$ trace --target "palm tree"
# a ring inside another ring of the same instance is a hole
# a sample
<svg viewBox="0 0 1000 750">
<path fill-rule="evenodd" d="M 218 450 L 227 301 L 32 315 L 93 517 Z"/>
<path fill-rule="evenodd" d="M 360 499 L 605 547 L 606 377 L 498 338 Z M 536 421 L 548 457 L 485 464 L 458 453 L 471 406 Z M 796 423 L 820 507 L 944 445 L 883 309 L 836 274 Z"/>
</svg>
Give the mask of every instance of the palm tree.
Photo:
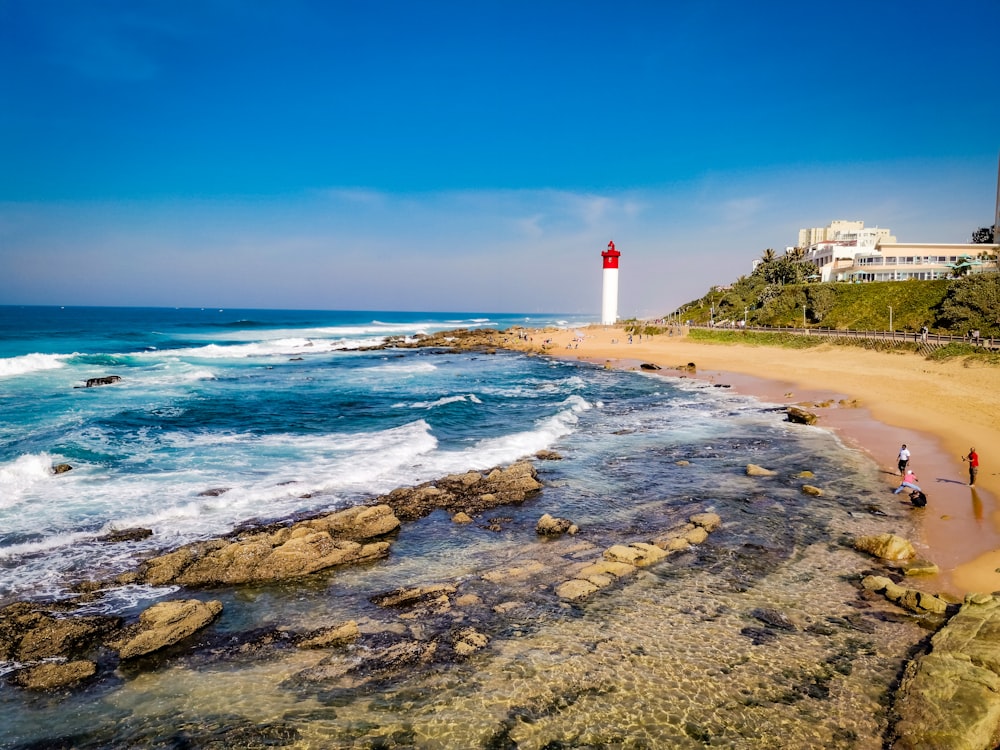
<svg viewBox="0 0 1000 750">
<path fill-rule="evenodd" d="M 794 247 L 787 250 L 787 254 L 793 262 L 801 262 L 805 257 L 805 250 L 800 247 Z"/>
<path fill-rule="evenodd" d="M 764 263 L 769 263 L 775 260 L 776 256 L 775 251 L 771 248 L 767 248 L 762 254 L 761 258 Z"/>
</svg>

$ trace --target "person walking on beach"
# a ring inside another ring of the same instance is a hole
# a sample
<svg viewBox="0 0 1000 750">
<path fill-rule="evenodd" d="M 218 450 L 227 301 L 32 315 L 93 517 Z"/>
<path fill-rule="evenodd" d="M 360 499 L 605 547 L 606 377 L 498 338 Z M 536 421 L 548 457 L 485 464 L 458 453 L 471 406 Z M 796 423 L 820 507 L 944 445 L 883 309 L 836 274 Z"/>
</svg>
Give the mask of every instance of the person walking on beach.
<svg viewBox="0 0 1000 750">
<path fill-rule="evenodd" d="M 967 461 L 969 465 L 969 486 L 974 488 L 979 465 L 979 458 L 977 453 L 975 447 L 971 447 L 968 455 L 962 457 L 963 461 Z"/>
<path fill-rule="evenodd" d="M 906 489 L 914 490 L 920 492 L 922 492 L 921 488 L 917 485 L 918 480 L 915 476 L 912 470 L 907 470 L 898 488 L 894 490 L 894 494 L 898 494 L 902 492 Z"/>
<path fill-rule="evenodd" d="M 907 467 L 910 457 L 910 452 L 908 449 L 906 444 L 903 444 L 898 455 L 898 469 L 901 476 L 903 475 Z"/>
</svg>

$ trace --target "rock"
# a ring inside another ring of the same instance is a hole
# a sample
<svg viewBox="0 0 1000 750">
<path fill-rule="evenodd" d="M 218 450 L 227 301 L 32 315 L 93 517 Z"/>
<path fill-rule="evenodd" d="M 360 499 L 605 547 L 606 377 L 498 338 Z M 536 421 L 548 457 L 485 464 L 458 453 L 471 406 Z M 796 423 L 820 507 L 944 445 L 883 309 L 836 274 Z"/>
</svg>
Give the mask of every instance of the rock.
<svg viewBox="0 0 1000 750">
<path fill-rule="evenodd" d="M 778 472 L 767 469 L 754 464 L 748 464 L 745 471 L 747 476 L 755 476 L 759 477 L 770 476 L 776 476 Z"/>
<path fill-rule="evenodd" d="M 933 562 L 920 558 L 906 562 L 900 568 L 907 576 L 930 575 L 937 575 L 940 571 L 939 567 Z"/>
<path fill-rule="evenodd" d="M 36 604 L 25 602 L 17 602 L 0 609 L 0 661 L 13 661 L 26 662 L 59 657 L 66 658 L 95 645 L 99 639 L 115 629 L 121 622 L 119 618 L 98 616 L 58 617 Z"/>
<path fill-rule="evenodd" d="M 804 479 L 813 478 L 814 476 L 813 472 L 806 470 L 799 472 L 796 476 Z"/>
<path fill-rule="evenodd" d="M 122 377 L 115 375 L 98 377 L 87 379 L 84 387 L 88 388 L 113 384 L 121 381 Z"/>
<path fill-rule="evenodd" d="M 690 465 L 690 461 L 686 460 L 679 460 L 674 463 L 678 466 L 682 466 L 683 467 L 688 466 Z"/>
<path fill-rule="evenodd" d="M 147 538 L 153 534 L 151 529 L 139 527 L 119 530 L 115 530 L 101 536 L 97 537 L 97 541 L 112 543 L 118 543 L 132 541 L 136 541 Z"/>
<path fill-rule="evenodd" d="M 70 464 L 66 463 L 60 463 L 52 466 L 51 470 L 53 474 L 60 474 L 65 473 L 72 470 L 73 468 Z"/>
<path fill-rule="evenodd" d="M 797 630 L 796 626 L 781 612 L 772 608 L 758 608 L 751 611 L 751 616 L 770 626 L 785 630 Z"/>
<path fill-rule="evenodd" d="M 467 524 L 473 522 L 473 518 L 464 512 L 459 511 L 452 516 L 452 522 L 460 524 Z"/>
<path fill-rule="evenodd" d="M 67 686 L 92 676 L 96 671 L 96 663 L 86 660 L 76 660 L 74 661 L 42 664 L 18 671 L 14 677 L 14 681 L 20 686 L 33 690 L 50 690 Z"/>
<path fill-rule="evenodd" d="M 702 527 L 710 533 L 716 529 L 721 523 L 721 519 L 719 515 L 714 513 L 706 512 L 692 515 L 689 519 L 691 523 Z"/>
<path fill-rule="evenodd" d="M 536 525 L 536 534 L 543 536 L 558 536 L 567 532 L 573 527 L 573 523 L 567 519 L 561 518 L 556 518 L 546 513 L 539 520 Z"/>
<path fill-rule="evenodd" d="M 449 595 L 457 591 L 456 587 L 450 584 L 432 585 L 398 589 L 382 594 L 370 597 L 370 601 L 380 607 L 410 607 L 439 598 L 442 594 Z"/>
<path fill-rule="evenodd" d="M 557 452 L 550 450 L 539 450 L 534 455 L 536 459 L 549 461 L 558 460 L 562 460 L 563 457 Z"/>
<path fill-rule="evenodd" d="M 531 494 L 543 486 L 537 480 L 537 473 L 530 461 L 519 461 L 505 468 L 494 468 L 484 476 L 476 472 L 451 476 L 414 487 L 397 488 L 388 494 L 378 498 L 378 502 L 389 506 L 398 518 L 403 521 L 417 520 L 440 508 L 452 513 L 463 511 L 471 515 L 501 505 L 521 503 Z"/>
<path fill-rule="evenodd" d="M 664 550 L 652 544 L 638 542 L 627 545 L 614 545 L 603 552 L 604 559 L 614 562 L 621 562 L 640 567 L 648 566 L 665 558 L 667 554 Z"/>
<path fill-rule="evenodd" d="M 908 560 L 915 557 L 915 551 L 911 543 L 907 540 L 889 533 L 885 533 L 875 536 L 865 536 L 857 538 L 854 543 L 854 548 L 885 560 L 894 561 Z"/>
<path fill-rule="evenodd" d="M 289 526 L 241 533 L 234 541 L 219 539 L 193 543 L 145 562 L 138 572 L 138 579 L 153 586 L 174 583 L 190 586 L 207 586 L 283 580 L 310 574 L 335 566 L 370 561 L 386 556 L 390 546 L 389 541 L 363 542 L 395 530 L 400 523 L 387 505 L 355 507 Z"/>
<path fill-rule="evenodd" d="M 657 543 L 660 547 L 668 552 L 678 552 L 686 550 L 691 547 L 691 542 L 687 539 L 683 537 L 672 537 Z"/>
<path fill-rule="evenodd" d="M 482 579 L 492 583 L 499 584 L 509 580 L 522 580 L 531 576 L 536 575 L 546 570 L 546 566 L 538 560 L 526 560 L 515 565 L 488 571 L 481 576 Z"/>
<path fill-rule="evenodd" d="M 389 506 L 381 504 L 369 506 L 357 506 L 323 516 L 317 519 L 302 522 L 301 526 L 328 533 L 336 538 L 350 540 L 359 542 L 387 535 L 399 528 L 400 522 Z"/>
<path fill-rule="evenodd" d="M 127 629 L 123 635 L 107 645 L 117 650 L 121 659 L 129 659 L 145 655 L 174 644 L 191 635 L 211 623 L 223 609 L 222 602 L 216 601 L 203 602 L 199 600 L 174 600 L 155 603 L 141 614 L 138 623 Z"/>
<path fill-rule="evenodd" d="M 595 577 L 615 580 L 620 579 L 635 573 L 637 569 L 634 565 L 626 563 L 603 559 L 596 562 L 592 563 L 586 565 L 578 571 L 575 577 L 580 579 L 593 581 Z"/>
<path fill-rule="evenodd" d="M 355 621 L 351 620 L 343 623 L 316 631 L 297 644 L 300 649 L 317 649 L 343 645 L 359 637 L 360 633 L 359 627 Z"/>
<path fill-rule="evenodd" d="M 642 370 L 653 371 L 657 371 L 662 369 L 660 366 L 653 363 L 643 363 L 639 366 Z"/>
<path fill-rule="evenodd" d="M 684 539 L 693 545 L 701 544 L 708 538 L 708 531 L 702 527 L 696 527 L 686 532 L 682 537 Z"/>
<path fill-rule="evenodd" d="M 887 577 L 881 576 L 866 576 L 862 581 L 862 586 L 867 590 L 883 595 L 888 600 L 906 609 L 919 614 L 931 614 L 942 615 L 947 612 L 948 604 L 942 599 L 933 595 L 900 586 Z"/>
<path fill-rule="evenodd" d="M 467 656 L 486 647 L 489 642 L 489 638 L 473 628 L 466 628 L 455 634 L 453 641 L 453 646 L 457 654 L 461 656 Z"/>
<path fill-rule="evenodd" d="M 225 487 L 218 487 L 214 488 L 210 488 L 198 493 L 198 497 L 217 497 L 227 492 L 231 488 Z"/>
<path fill-rule="evenodd" d="M 821 496 L 824 494 L 822 489 L 821 489 L 812 485 L 807 484 L 802 486 L 801 491 L 805 494 L 812 496 Z"/>
<path fill-rule="evenodd" d="M 796 406 L 788 406 L 786 410 L 786 419 L 790 422 L 809 425 L 813 425 L 818 419 L 818 415 Z"/>
<path fill-rule="evenodd" d="M 931 640 L 931 651 L 908 664 L 896 696 L 893 712 L 896 718 L 891 745 L 895 750 L 916 750 L 921 747 L 939 750 L 993 750 L 1000 735 L 1000 603 L 993 597 L 972 599 L 968 596 L 961 608 Z"/>
<path fill-rule="evenodd" d="M 556 593 L 560 598 L 568 600 L 576 600 L 584 598 L 597 591 L 599 587 L 587 580 L 577 579 L 573 579 L 563 583 L 556 587 Z"/>
</svg>

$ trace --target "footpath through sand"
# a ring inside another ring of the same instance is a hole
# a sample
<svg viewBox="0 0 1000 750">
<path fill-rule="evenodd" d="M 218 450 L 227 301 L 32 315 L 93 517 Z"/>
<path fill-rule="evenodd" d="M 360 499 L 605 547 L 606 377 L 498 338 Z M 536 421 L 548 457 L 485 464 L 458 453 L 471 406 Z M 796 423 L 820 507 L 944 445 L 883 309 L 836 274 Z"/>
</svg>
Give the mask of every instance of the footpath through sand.
<svg viewBox="0 0 1000 750">
<path fill-rule="evenodd" d="M 560 358 L 582 360 L 623 369 L 638 368 L 642 362 L 657 364 L 665 376 L 692 376 L 730 385 L 736 391 L 777 403 L 830 402 L 830 406 L 813 409 L 822 416 L 818 425 L 835 430 L 845 442 L 867 452 L 884 471 L 887 493 L 900 483 L 895 461 L 900 447 L 904 442 L 912 452 L 911 464 L 930 500 L 927 509 L 914 510 L 923 516 L 922 553 L 942 569 L 932 586 L 959 596 L 971 591 L 1000 591 L 1000 402 L 1000 368 L 958 361 L 932 362 L 917 354 L 876 352 L 848 346 L 824 345 L 806 351 L 762 346 L 694 342 L 685 335 L 630 338 L 622 327 L 591 326 L 583 329 L 532 331 L 528 341 L 518 340 L 504 346 L 541 351 Z M 969 488 L 967 466 L 961 459 L 975 446 L 982 460 L 976 487 Z M 689 363 L 697 365 L 695 373 L 676 369 Z M 856 402 L 856 407 L 843 408 L 840 401 Z"/>
</svg>

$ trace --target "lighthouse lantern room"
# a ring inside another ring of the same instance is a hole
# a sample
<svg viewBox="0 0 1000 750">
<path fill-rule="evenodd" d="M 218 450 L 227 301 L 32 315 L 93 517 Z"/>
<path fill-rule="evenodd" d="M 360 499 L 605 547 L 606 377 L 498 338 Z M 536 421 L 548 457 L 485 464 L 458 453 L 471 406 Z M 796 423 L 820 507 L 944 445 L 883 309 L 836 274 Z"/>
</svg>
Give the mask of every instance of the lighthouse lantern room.
<svg viewBox="0 0 1000 750">
<path fill-rule="evenodd" d="M 616 250 L 613 241 L 609 241 L 607 249 L 601 253 L 603 261 L 603 289 L 601 323 L 605 325 L 612 325 L 616 323 L 618 318 L 618 273 L 620 252 Z"/>
</svg>

